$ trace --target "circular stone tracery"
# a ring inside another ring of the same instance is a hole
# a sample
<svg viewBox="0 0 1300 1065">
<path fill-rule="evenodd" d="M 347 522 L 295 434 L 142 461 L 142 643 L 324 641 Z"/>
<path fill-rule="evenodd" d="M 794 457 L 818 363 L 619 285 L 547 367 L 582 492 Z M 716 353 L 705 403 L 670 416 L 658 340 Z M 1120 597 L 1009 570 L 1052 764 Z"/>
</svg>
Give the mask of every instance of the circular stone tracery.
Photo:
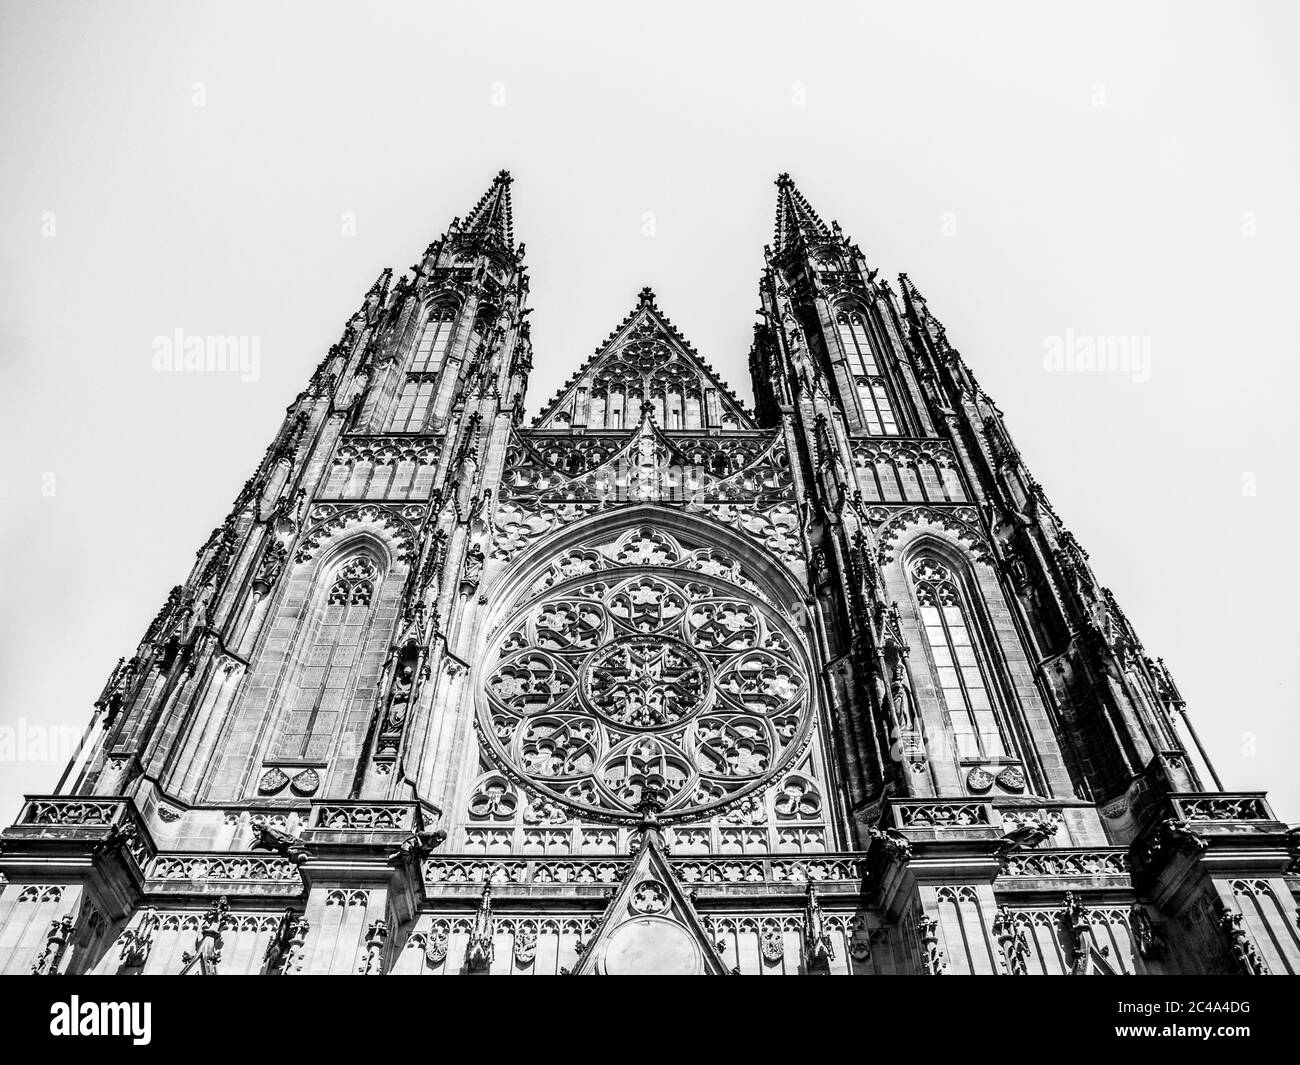
<svg viewBox="0 0 1300 1065">
<path fill-rule="evenodd" d="M 697 572 L 614 569 L 556 584 L 511 617 L 493 641 L 483 674 L 479 711 L 482 734 L 501 767 L 528 787 L 589 817 L 633 819 L 647 786 L 653 786 L 668 819 L 695 818 L 766 785 L 791 766 L 810 729 L 806 671 L 791 630 L 767 603 L 732 584 Z"/>
<path fill-rule="evenodd" d="M 651 636 L 619 637 L 602 648 L 588 660 L 585 682 L 593 710 L 614 724 L 639 729 L 653 729 L 673 724 L 699 711 L 708 688 L 708 669 L 700 655 L 678 640 Z"/>
</svg>

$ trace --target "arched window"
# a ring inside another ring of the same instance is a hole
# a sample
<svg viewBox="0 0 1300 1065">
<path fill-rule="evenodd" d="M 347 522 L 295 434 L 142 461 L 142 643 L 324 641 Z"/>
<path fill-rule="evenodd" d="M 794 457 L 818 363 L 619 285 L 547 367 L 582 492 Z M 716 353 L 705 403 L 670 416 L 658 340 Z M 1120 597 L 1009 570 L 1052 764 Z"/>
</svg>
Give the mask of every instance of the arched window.
<svg viewBox="0 0 1300 1065">
<path fill-rule="evenodd" d="M 432 309 L 422 331 L 409 369 L 413 372 L 422 372 L 437 373 L 441 368 L 450 344 L 456 312 L 456 308 L 452 306 L 443 306 Z"/>
<path fill-rule="evenodd" d="M 780 786 L 785 804 L 775 809 L 776 820 L 818 819 L 820 808 L 809 803 L 810 782 L 804 773 L 788 776 L 799 764 L 814 722 L 812 681 L 793 629 L 767 599 L 741 561 L 686 543 L 646 524 L 572 548 L 549 580 L 524 597 L 484 647 L 477 713 L 489 757 L 514 780 L 527 779 L 529 791 L 586 819 L 634 821 L 645 797 L 697 825 L 751 795 L 751 825 L 766 818 L 765 790 Z M 786 824 L 773 838 L 792 839 L 798 832 Z M 700 569 L 678 568 L 689 557 Z"/>
<path fill-rule="evenodd" d="M 865 321 L 859 312 L 840 312 L 837 317 L 841 341 L 846 355 L 852 364 L 856 373 L 875 377 L 881 374 L 870 346 Z"/>
<path fill-rule="evenodd" d="M 899 429 L 889 396 L 887 384 L 871 347 L 865 320 L 859 311 L 842 311 L 836 317 L 842 347 L 851 367 L 856 382 L 865 428 L 874 435 L 899 435 Z"/>
<path fill-rule="evenodd" d="M 1006 749 L 987 680 L 987 665 L 982 659 L 971 618 L 959 584 L 948 568 L 933 556 L 919 558 L 912 566 L 912 576 L 925 635 L 937 673 L 937 679 L 951 721 L 959 758 L 990 758 L 1005 756 Z"/>
<path fill-rule="evenodd" d="M 271 758 L 314 761 L 325 759 L 337 728 L 350 703 L 355 683 L 355 671 L 364 639 L 379 571 L 375 563 L 366 555 L 356 555 L 339 568 L 318 613 L 316 624 L 305 646 L 301 660 L 303 664 L 284 712 L 281 728 Z"/>
<path fill-rule="evenodd" d="M 431 310 L 421 332 L 391 414 L 388 432 L 418 432 L 423 430 L 436 394 L 437 375 L 442 369 L 451 341 L 458 310 L 454 305 L 442 305 Z"/>
</svg>

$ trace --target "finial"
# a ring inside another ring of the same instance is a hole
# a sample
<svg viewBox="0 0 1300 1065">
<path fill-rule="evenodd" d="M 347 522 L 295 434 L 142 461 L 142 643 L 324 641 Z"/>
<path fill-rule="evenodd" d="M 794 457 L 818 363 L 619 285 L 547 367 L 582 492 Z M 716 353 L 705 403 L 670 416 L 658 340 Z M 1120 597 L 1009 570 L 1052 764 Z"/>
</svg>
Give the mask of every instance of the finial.
<svg viewBox="0 0 1300 1065">
<path fill-rule="evenodd" d="M 374 296 L 378 296 L 382 297 L 387 291 L 392 275 L 392 267 L 385 267 L 367 293 L 367 298 Z"/>
<path fill-rule="evenodd" d="M 800 239 L 813 241 L 829 239 L 831 235 L 826 226 L 796 186 L 788 173 L 782 173 L 775 182 L 778 188 L 774 245 L 778 253 L 786 251 L 792 242 Z"/>
<path fill-rule="evenodd" d="M 664 779 L 660 774 L 653 773 L 648 775 L 643 786 L 641 796 L 636 808 L 641 817 L 639 825 L 643 830 L 653 829 L 657 830 L 660 824 L 659 815 L 665 805 L 668 795 Z"/>
<path fill-rule="evenodd" d="M 640 291 L 638 295 L 638 305 L 644 307 L 648 306 L 652 308 L 655 304 L 655 294 L 650 286 L 644 286 Z"/>
</svg>

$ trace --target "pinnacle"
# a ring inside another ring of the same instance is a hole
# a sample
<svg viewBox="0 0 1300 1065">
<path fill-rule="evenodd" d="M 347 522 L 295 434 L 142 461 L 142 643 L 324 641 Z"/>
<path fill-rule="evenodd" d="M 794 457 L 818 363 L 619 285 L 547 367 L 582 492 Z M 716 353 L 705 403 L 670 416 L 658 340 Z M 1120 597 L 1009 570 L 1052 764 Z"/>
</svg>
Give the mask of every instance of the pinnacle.
<svg viewBox="0 0 1300 1065">
<path fill-rule="evenodd" d="M 797 187 L 788 173 L 781 173 L 775 183 L 778 188 L 774 245 L 778 253 L 787 249 L 793 242 L 802 238 L 829 239 L 831 234 L 826 225 Z"/>
<path fill-rule="evenodd" d="M 509 247 L 513 247 L 512 208 L 509 188 L 513 180 L 509 172 L 503 169 L 497 173 L 489 188 L 467 216 L 461 228 L 466 232 L 476 232 L 497 240 Z"/>
<path fill-rule="evenodd" d="M 367 293 L 367 297 L 376 296 L 382 297 L 387 291 L 392 277 L 392 267 L 385 267 Z"/>
</svg>

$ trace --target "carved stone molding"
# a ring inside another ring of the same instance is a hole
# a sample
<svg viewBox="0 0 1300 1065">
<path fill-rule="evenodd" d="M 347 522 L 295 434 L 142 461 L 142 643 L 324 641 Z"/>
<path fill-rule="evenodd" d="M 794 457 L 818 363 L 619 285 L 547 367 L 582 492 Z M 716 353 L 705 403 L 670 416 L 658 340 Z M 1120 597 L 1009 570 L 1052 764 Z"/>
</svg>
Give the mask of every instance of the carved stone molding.
<svg viewBox="0 0 1300 1065">
<path fill-rule="evenodd" d="M 239 856 L 160 854 L 153 860 L 146 873 L 151 880 L 209 883 L 236 881 L 301 884 L 301 878 L 298 867 L 287 859 Z"/>
<path fill-rule="evenodd" d="M 310 523 L 300 539 L 295 557 L 295 562 L 302 563 L 311 559 L 323 543 L 354 525 L 377 527 L 383 530 L 396 548 L 395 554 L 399 561 L 410 565 L 416 560 L 418 545 L 418 528 L 425 518 L 428 508 L 422 504 L 409 504 L 393 506 L 373 503 L 319 503 L 312 507 L 309 516 Z"/>
<path fill-rule="evenodd" d="M 1110 850 L 1067 850 L 1019 851 L 1002 858 L 1002 877 L 1013 878 L 1071 877 L 1076 878 L 1111 877 L 1128 877 L 1127 851 L 1117 848 Z"/>
<path fill-rule="evenodd" d="M 818 856 L 768 856 L 721 858 L 670 857 L 669 863 L 680 882 L 695 886 L 749 884 L 766 886 L 773 889 L 817 882 L 861 883 L 864 875 L 863 855 L 826 855 Z M 627 858 L 526 859 L 508 856 L 467 858 L 452 857 L 429 859 L 423 864 L 426 884 L 479 884 L 596 885 L 617 883 L 627 872 Z"/>
<path fill-rule="evenodd" d="M 917 506 L 900 509 L 883 506 L 872 506 L 867 509 L 867 516 L 876 526 L 876 536 L 882 565 L 891 562 L 896 558 L 898 545 L 908 531 L 914 529 L 934 531 L 955 539 L 978 561 L 988 561 L 991 557 L 990 546 L 978 523 L 978 515 L 974 507 L 964 506 L 942 508 L 931 506 Z"/>
<path fill-rule="evenodd" d="M 995 825 L 991 804 L 979 802 L 920 801 L 900 801 L 891 805 L 896 826 L 900 828 L 986 828 Z"/>
</svg>

